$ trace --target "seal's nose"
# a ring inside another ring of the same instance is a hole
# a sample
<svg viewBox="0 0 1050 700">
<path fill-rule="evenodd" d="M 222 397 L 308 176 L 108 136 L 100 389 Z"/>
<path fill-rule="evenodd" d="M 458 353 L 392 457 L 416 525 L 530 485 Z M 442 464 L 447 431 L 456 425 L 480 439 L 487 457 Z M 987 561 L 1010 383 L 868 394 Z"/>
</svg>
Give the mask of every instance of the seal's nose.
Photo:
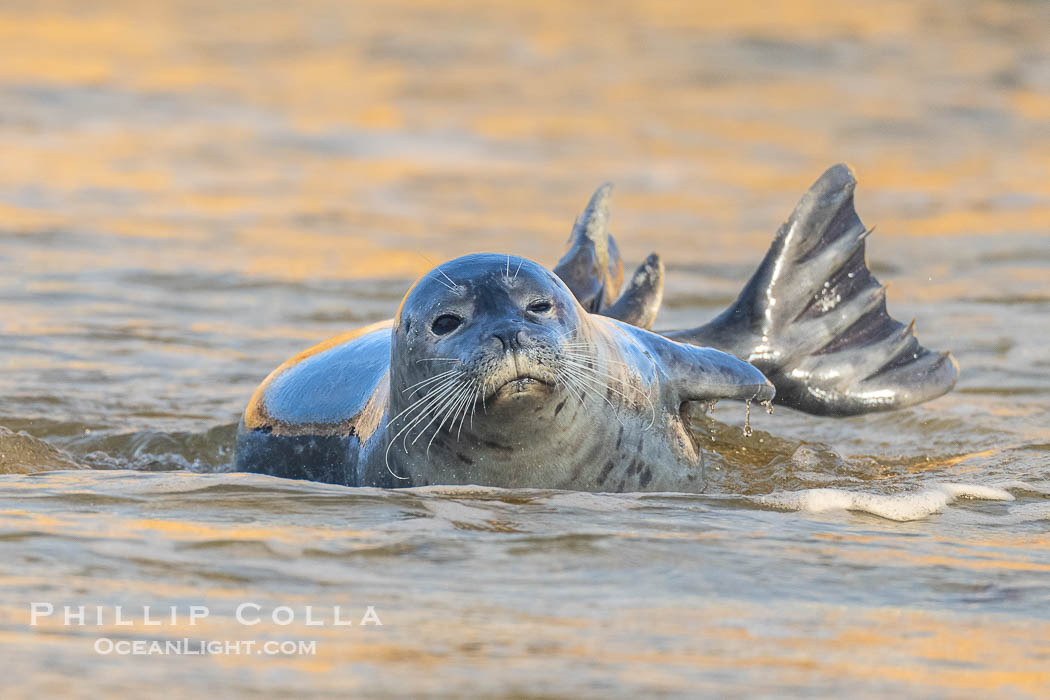
<svg viewBox="0 0 1050 700">
<path fill-rule="evenodd" d="M 516 326 L 511 326 L 493 333 L 493 337 L 500 342 L 504 351 L 519 350 L 523 348 L 525 341 L 525 334 L 524 330 Z"/>
</svg>

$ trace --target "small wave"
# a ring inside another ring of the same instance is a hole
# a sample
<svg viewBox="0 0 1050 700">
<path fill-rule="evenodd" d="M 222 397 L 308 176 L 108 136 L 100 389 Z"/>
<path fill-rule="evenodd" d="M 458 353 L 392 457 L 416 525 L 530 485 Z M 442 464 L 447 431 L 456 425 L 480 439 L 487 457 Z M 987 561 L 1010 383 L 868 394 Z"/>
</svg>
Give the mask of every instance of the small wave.
<svg viewBox="0 0 1050 700">
<path fill-rule="evenodd" d="M 793 492 L 778 492 L 752 498 L 755 503 L 775 509 L 817 513 L 835 510 L 847 510 L 864 512 L 894 521 L 906 521 L 920 519 L 941 511 L 949 504 L 961 498 L 998 501 L 1012 501 L 1015 497 L 1008 491 L 998 487 L 967 484 L 941 484 L 914 492 L 887 495 L 848 491 L 839 489 L 811 489 Z"/>
<path fill-rule="evenodd" d="M 996 484 L 999 488 L 1007 490 L 1017 495 L 1023 495 L 1041 497 L 1050 497 L 1050 481 L 1038 481 L 1038 482 L 1013 480 Z"/>
<path fill-rule="evenodd" d="M 184 432 L 139 431 L 127 433 L 87 430 L 55 439 L 62 447 L 79 456 L 82 463 L 94 469 L 111 470 L 127 469 L 150 472 L 183 471 L 206 473 L 229 472 L 232 468 L 232 455 L 236 424 L 216 425 L 202 432 Z"/>
<path fill-rule="evenodd" d="M 0 426 L 0 474 L 26 474 L 44 471 L 76 469 L 82 468 L 71 455 L 23 431 L 15 432 Z"/>
</svg>

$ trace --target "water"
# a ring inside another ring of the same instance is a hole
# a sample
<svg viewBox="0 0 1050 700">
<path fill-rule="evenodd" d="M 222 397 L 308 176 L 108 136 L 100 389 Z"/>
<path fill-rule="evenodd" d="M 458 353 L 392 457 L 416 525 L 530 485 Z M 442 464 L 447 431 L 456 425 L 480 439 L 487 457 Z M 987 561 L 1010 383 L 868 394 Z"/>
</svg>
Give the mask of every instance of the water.
<svg viewBox="0 0 1050 700">
<path fill-rule="evenodd" d="M 309 694 L 579 696 L 711 694 L 972 696 L 1044 694 L 1050 685 L 1050 53 L 1050 7 L 1032 2 L 797 4 L 604 3 L 440 4 L 407 1 L 375 7 L 350 3 L 156 4 L 8 4 L 0 9 L 0 430 L 0 654 L 5 697 L 43 693 L 296 696 Z M 826 166 L 845 159 L 857 169 L 859 214 L 877 227 L 868 252 L 897 318 L 914 318 L 926 346 L 952 349 L 963 369 L 956 392 L 914 410 L 841 420 L 755 411 L 745 439 L 743 405 L 721 405 L 696 433 L 708 448 L 706 494 L 606 495 L 445 487 L 383 493 L 228 473 L 235 423 L 255 385 L 285 357 L 347 328 L 391 316 L 412 279 L 435 262 L 475 250 L 515 253 L 553 264 L 577 213 L 597 183 L 615 181 L 612 226 L 629 263 L 656 249 L 668 260 L 668 284 L 658 328 L 691 326 L 712 316 L 734 297 L 797 198 Z M 99 639 L 317 640 L 314 655 L 121 656 L 94 652 Z M 177 624 L 67 627 L 54 617 L 29 626 L 30 603 L 178 607 Z M 234 610 L 243 601 L 294 608 L 293 624 L 238 625 Z M 383 626 L 307 626 L 305 605 L 330 621 L 336 605 L 357 622 L 371 604 Z M 197 627 L 185 620 L 190 605 L 208 605 L 211 615 Z"/>
</svg>

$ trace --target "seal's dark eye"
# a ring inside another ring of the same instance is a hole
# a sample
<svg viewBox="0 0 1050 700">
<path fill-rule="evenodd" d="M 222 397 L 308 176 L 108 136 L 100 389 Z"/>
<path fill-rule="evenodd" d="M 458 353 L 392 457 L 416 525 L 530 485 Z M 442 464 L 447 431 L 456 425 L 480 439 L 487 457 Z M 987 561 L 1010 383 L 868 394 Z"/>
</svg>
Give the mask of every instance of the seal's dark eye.
<svg viewBox="0 0 1050 700">
<path fill-rule="evenodd" d="M 532 313 L 541 314 L 549 312 L 552 308 L 551 302 L 546 300 L 531 302 L 527 307 L 527 310 Z"/>
<path fill-rule="evenodd" d="M 462 321 L 459 317 L 449 314 L 445 314 L 435 319 L 432 325 L 432 330 L 435 335 L 445 335 L 453 331 L 461 325 Z"/>
</svg>

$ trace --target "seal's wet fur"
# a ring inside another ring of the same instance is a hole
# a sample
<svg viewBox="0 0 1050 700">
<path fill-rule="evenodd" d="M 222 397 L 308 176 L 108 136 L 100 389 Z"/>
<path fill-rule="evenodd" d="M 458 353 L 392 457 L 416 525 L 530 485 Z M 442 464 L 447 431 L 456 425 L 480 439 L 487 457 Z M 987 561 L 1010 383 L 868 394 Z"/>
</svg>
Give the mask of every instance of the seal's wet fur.
<svg viewBox="0 0 1050 700">
<path fill-rule="evenodd" d="M 848 415 L 904 407 L 939 396 L 954 386 L 958 369 L 950 354 L 929 352 L 918 343 L 913 330 L 888 316 L 884 290 L 865 265 L 865 240 L 869 233 L 853 209 L 854 178 L 848 168 L 836 165 L 821 177 L 799 203 L 740 297 L 727 311 L 705 326 L 660 335 L 648 331 L 660 305 L 664 270 L 657 255 L 651 255 L 623 287 L 622 261 L 608 228 L 609 185 L 598 189 L 573 229 L 566 254 L 552 272 L 531 261 L 504 255 L 470 255 L 441 265 L 422 277 L 407 293 L 395 319 L 337 338 L 286 362 L 259 387 L 246 410 L 238 434 L 235 463 L 240 470 L 353 485 L 393 486 L 462 483 L 607 491 L 698 489 L 700 455 L 682 416 L 721 398 L 768 400 L 775 394 L 777 402 L 818 415 Z"/>
</svg>

